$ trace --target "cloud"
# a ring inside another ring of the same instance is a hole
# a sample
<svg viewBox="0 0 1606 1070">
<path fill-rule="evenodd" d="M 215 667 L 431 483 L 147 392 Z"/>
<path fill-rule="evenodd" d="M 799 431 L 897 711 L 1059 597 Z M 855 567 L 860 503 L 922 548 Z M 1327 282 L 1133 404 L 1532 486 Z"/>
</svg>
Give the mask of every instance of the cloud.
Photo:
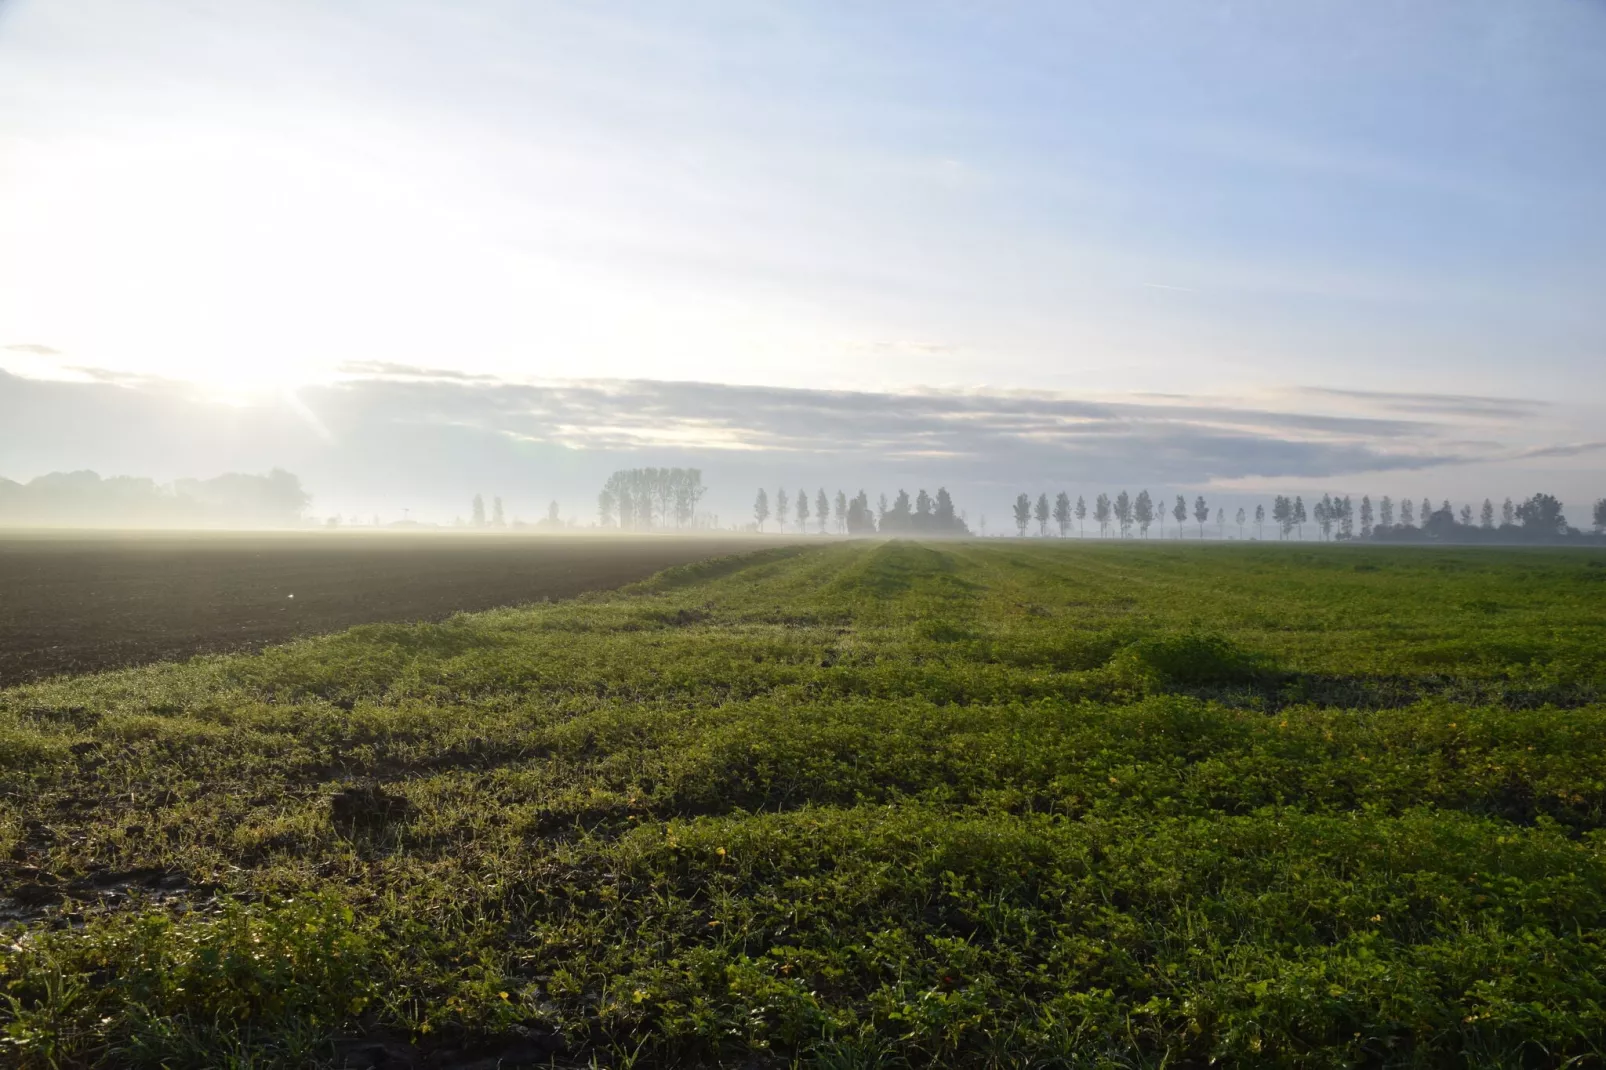
<svg viewBox="0 0 1606 1070">
<path fill-rule="evenodd" d="M 978 480 L 1015 478 L 1020 471 L 1065 478 L 1075 475 L 1193 484 L 1250 477 L 1325 477 L 1349 472 L 1420 468 L 1469 462 L 1480 456 L 1439 442 L 1440 428 L 1430 420 L 1288 411 L 1172 396 L 1162 401 L 1099 401 L 1040 391 L 925 390 L 909 392 L 835 391 L 651 380 L 521 382 L 433 377 L 428 369 L 386 365 L 385 373 L 301 391 L 305 402 L 335 424 L 346 413 L 384 414 L 387 420 L 464 427 L 579 451 L 636 452 L 659 450 L 762 453 L 796 461 L 828 457 L 835 466 L 854 463 L 937 468 Z"/>
<path fill-rule="evenodd" d="M 1360 401 L 1376 407 L 1393 411 L 1498 418 L 1521 418 L 1534 415 L 1548 408 L 1548 403 L 1535 400 L 1515 398 L 1498 398 L 1474 395 L 1396 392 L 1314 387 L 1304 387 L 1301 392 L 1313 396 Z"/>
<path fill-rule="evenodd" d="M 1511 455 L 1512 460 L 1552 457 L 1570 457 L 1606 449 L 1606 441 L 1589 442 L 1557 445 L 1523 450 Z"/>
<path fill-rule="evenodd" d="M 336 370 L 342 374 L 359 378 L 370 377 L 385 377 L 415 379 L 436 379 L 470 381 L 495 381 L 495 376 L 465 372 L 459 370 L 427 368 L 385 361 L 352 361 L 343 363 Z"/>
<path fill-rule="evenodd" d="M 839 391 L 658 380 L 513 381 L 484 376 L 437 375 L 432 368 L 375 362 L 371 372 L 298 389 L 293 395 L 219 405 L 191 384 L 105 373 L 90 381 L 28 378 L 0 371 L 0 473 L 13 479 L 75 468 L 157 477 L 288 468 L 320 499 L 365 513 L 410 507 L 449 520 L 477 490 L 500 493 L 530 516 L 558 497 L 568 512 L 587 513 L 599 482 L 615 468 L 641 464 L 691 464 L 705 469 L 714 511 L 743 516 L 755 485 L 863 487 L 873 491 L 945 485 L 973 509 L 1001 508 L 1018 490 L 1062 486 L 1075 492 L 1125 486 L 1155 491 L 1325 489 L 1340 481 L 1364 491 L 1361 473 L 1427 473 L 1436 494 L 1462 483 L 1487 496 L 1484 481 L 1518 479 L 1523 459 L 1571 456 L 1606 447 L 1575 434 L 1572 442 L 1547 443 L 1526 416 L 1501 426 L 1475 404 L 1470 422 L 1454 410 L 1375 415 L 1422 401 L 1423 395 L 1385 395 L 1347 413 L 1174 394 L 1101 400 L 1040 391 L 988 390 Z M 1582 496 L 1589 487 L 1579 482 L 1559 489 Z"/>
<path fill-rule="evenodd" d="M 917 355 L 941 355 L 957 353 L 961 347 L 949 344 L 929 341 L 911 340 L 874 340 L 852 344 L 851 348 L 860 351 Z"/>
<path fill-rule="evenodd" d="M 37 344 L 11 344 L 4 347 L 9 351 L 19 352 L 42 356 L 56 356 L 61 355 L 61 351 L 48 346 Z"/>
<path fill-rule="evenodd" d="M 82 381 L 134 389 L 173 391 L 204 396 L 194 385 L 184 381 L 156 375 L 81 365 L 67 365 L 63 370 L 79 376 Z"/>
</svg>

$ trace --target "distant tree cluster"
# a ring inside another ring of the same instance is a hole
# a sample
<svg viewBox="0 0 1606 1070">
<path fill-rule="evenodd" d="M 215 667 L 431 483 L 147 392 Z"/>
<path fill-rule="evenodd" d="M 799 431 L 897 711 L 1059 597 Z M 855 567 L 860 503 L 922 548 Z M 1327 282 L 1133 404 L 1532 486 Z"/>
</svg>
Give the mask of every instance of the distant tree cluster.
<svg viewBox="0 0 1606 1070">
<path fill-rule="evenodd" d="M 616 471 L 608 479 L 598 496 L 598 516 L 601 527 L 640 531 L 688 527 L 693 523 L 698 505 L 706 492 L 700 469 L 672 467 L 668 468 L 645 467 Z"/>
<path fill-rule="evenodd" d="M 901 488 L 890 503 L 883 492 L 873 508 L 864 489 L 851 497 L 839 489 L 832 498 L 822 486 L 815 493 L 811 510 L 809 492 L 804 488 L 797 489 L 794 497 L 783 488 L 775 493 L 773 500 L 766 489 L 758 489 L 753 506 L 753 516 L 756 529 L 762 532 L 773 515 L 779 530 L 785 532 L 789 526 L 801 533 L 808 531 L 811 518 L 819 534 L 833 533 L 849 535 L 894 534 L 916 534 L 940 536 L 960 536 L 970 534 L 965 519 L 956 512 L 952 499 L 946 488 L 940 487 L 934 497 L 921 488 L 913 499 Z"/>
<path fill-rule="evenodd" d="M 518 529 L 563 530 L 573 526 L 572 521 L 561 520 L 558 501 L 550 502 L 546 517 L 532 523 L 515 518 L 510 521 L 501 496 L 492 496 L 488 509 L 484 494 L 476 493 L 472 500 L 469 520 L 465 522 L 460 516 L 456 521 L 456 526 L 485 530 Z"/>
<path fill-rule="evenodd" d="M 1383 496 L 1375 507 L 1370 496 L 1362 496 L 1357 504 L 1352 496 L 1327 493 L 1308 508 L 1302 496 L 1275 495 L 1269 515 L 1278 539 L 1303 538 L 1306 524 L 1314 524 L 1319 540 L 1342 541 L 1364 538 L 1386 541 L 1432 540 L 1466 542 L 1533 542 L 1584 537 L 1567 523 L 1559 500 L 1540 493 L 1517 505 L 1508 498 L 1499 510 L 1487 498 L 1478 509 L 1468 503 L 1455 510 L 1447 500 L 1435 509 L 1427 498 L 1418 504 Z M 1097 494 L 1090 509 L 1084 496 L 1072 500 L 1063 490 L 1051 501 L 1047 493 L 1018 494 L 1012 506 L 1016 535 L 1049 536 L 1050 523 L 1061 538 L 1074 530 L 1085 537 L 1087 517 L 1091 516 L 1100 537 L 1148 537 L 1151 526 L 1158 523 L 1161 536 L 1165 535 L 1167 508 L 1143 490 L 1134 499 L 1124 489 L 1112 499 L 1106 492 Z M 1227 537 L 1228 519 L 1225 508 L 1212 509 L 1201 494 L 1190 505 L 1180 493 L 1169 510 L 1178 537 L 1193 534 L 1188 525 L 1191 516 L 1198 538 L 1206 537 L 1208 523 L 1217 538 Z M 1264 537 L 1268 514 L 1263 504 L 1255 505 L 1252 516 L 1246 508 L 1238 508 L 1233 519 L 1238 539 L 1245 537 L 1245 525 L 1253 523 L 1256 538 Z M 1592 519 L 1595 535 L 1606 535 L 1606 500 L 1595 501 Z"/>
<path fill-rule="evenodd" d="M 1297 530 L 1300 538 L 1303 539 L 1303 527 L 1309 518 L 1302 496 L 1290 497 L 1279 495 L 1274 498 L 1271 518 L 1276 525 L 1280 538 L 1285 539 Z"/>
<path fill-rule="evenodd" d="M 1406 542 L 1427 540 L 1462 543 L 1493 542 L 1555 542 L 1586 538 L 1585 534 L 1568 523 L 1562 502 L 1551 494 L 1538 493 L 1517 504 L 1508 497 L 1498 509 L 1488 498 L 1475 512 L 1471 504 L 1463 504 L 1457 511 L 1447 499 L 1436 510 L 1428 499 L 1423 499 L 1417 511 L 1409 499 L 1399 502 L 1400 523 L 1394 523 L 1395 504 L 1386 496 L 1379 501 L 1379 523 L 1368 532 L 1363 525 L 1363 535 L 1381 541 Z M 1593 503 L 1592 525 L 1595 536 L 1606 534 L 1606 498 Z"/>
<path fill-rule="evenodd" d="M 472 501 L 470 526 L 481 529 L 490 528 L 500 529 L 508 526 L 502 498 L 498 496 L 493 497 L 490 515 L 487 516 L 486 502 L 482 494 L 476 493 Z"/>
<path fill-rule="evenodd" d="M 1157 500 L 1145 489 L 1134 496 L 1122 489 L 1113 499 L 1106 493 L 1098 493 L 1090 510 L 1085 496 L 1078 496 L 1073 504 L 1067 491 L 1059 491 L 1051 502 L 1046 492 L 1038 494 L 1035 500 L 1027 493 L 1018 494 L 1012 507 L 1017 536 L 1023 537 L 1035 526 L 1037 537 L 1049 536 L 1051 522 L 1059 537 L 1067 537 L 1074 526 L 1079 537 L 1086 537 L 1086 519 L 1091 515 L 1100 538 L 1109 536 L 1149 538 L 1151 529 L 1158 523 L 1160 536 L 1164 537 L 1167 514 L 1166 502 Z M 1171 511 L 1180 538 L 1190 514 L 1186 499 L 1179 494 Z M 1192 514 L 1202 535 L 1211 515 L 1205 499 L 1201 496 L 1195 500 Z M 1216 523 L 1218 530 L 1224 530 L 1226 519 L 1224 510 L 1217 510 Z M 1242 526 L 1244 517 L 1241 509 L 1238 521 Z"/>
<path fill-rule="evenodd" d="M 0 478 L 0 526 L 40 526 L 283 527 L 300 525 L 310 500 L 296 475 L 276 468 L 265 475 L 228 473 L 209 479 L 180 479 L 168 485 L 140 477 L 103 477 L 92 471 L 47 474 L 23 484 Z"/>
</svg>

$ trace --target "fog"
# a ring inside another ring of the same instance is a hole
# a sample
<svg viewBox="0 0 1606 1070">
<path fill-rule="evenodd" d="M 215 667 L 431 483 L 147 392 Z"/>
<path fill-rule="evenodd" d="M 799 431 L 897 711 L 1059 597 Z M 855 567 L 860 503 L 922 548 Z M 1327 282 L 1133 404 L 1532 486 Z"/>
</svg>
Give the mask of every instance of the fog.
<svg viewBox="0 0 1606 1070">
<path fill-rule="evenodd" d="M 1568 502 L 1575 523 L 1587 525 L 1589 504 L 1606 493 L 1598 468 L 1602 443 L 1580 440 L 1564 407 L 1524 400 L 1413 394 L 1346 395 L 1312 390 L 1257 397 L 1082 398 L 1047 392 L 889 392 L 804 390 L 643 381 L 532 383 L 391 367 L 353 369 L 340 381 L 226 403 L 188 384 L 87 373 L 70 382 L 0 374 L 0 524 L 43 526 L 252 526 L 469 522 L 474 498 L 502 499 L 507 525 L 547 522 L 555 503 L 564 526 L 596 522 L 598 494 L 613 471 L 645 466 L 698 468 L 705 486 L 697 523 L 726 529 L 748 524 L 757 488 L 896 495 L 946 487 L 974 530 L 985 515 L 993 532 L 1004 530 L 1016 494 L 1067 491 L 1074 497 L 1148 489 L 1156 499 L 1202 495 L 1230 512 L 1286 494 L 1421 497 L 1472 504 L 1547 491 Z"/>
</svg>

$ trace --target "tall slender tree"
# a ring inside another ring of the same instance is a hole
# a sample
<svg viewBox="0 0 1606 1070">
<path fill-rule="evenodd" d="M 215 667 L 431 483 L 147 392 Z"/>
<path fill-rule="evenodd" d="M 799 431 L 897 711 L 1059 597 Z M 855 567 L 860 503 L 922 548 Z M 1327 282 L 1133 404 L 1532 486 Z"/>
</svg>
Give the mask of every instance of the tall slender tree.
<svg viewBox="0 0 1606 1070">
<path fill-rule="evenodd" d="M 1494 507 L 1491 500 L 1486 498 L 1482 506 L 1480 517 L 1480 526 L 1486 530 L 1491 530 L 1494 526 Z"/>
<path fill-rule="evenodd" d="M 1209 516 L 1209 510 L 1205 498 L 1201 495 L 1196 497 L 1194 508 L 1194 517 L 1199 525 L 1199 532 L 1201 540 L 1204 538 L 1203 531 L 1203 525 Z"/>
<path fill-rule="evenodd" d="M 1592 525 L 1597 534 L 1606 533 L 1606 497 L 1596 501 L 1593 506 L 1592 517 Z"/>
<path fill-rule="evenodd" d="M 1301 496 L 1296 495 L 1293 508 L 1293 518 L 1295 523 L 1299 530 L 1299 536 L 1302 541 L 1302 525 L 1307 519 L 1306 509 Z"/>
<path fill-rule="evenodd" d="M 839 489 L 835 497 L 836 523 L 839 533 L 847 533 L 847 498 L 844 492 Z"/>
<path fill-rule="evenodd" d="M 1407 527 L 1415 527 L 1414 506 L 1410 498 L 1402 498 L 1400 502 L 1400 521 L 1402 526 Z"/>
<path fill-rule="evenodd" d="M 604 528 L 610 528 L 614 526 L 615 508 L 617 504 L 615 494 L 610 485 L 605 485 L 598 495 L 598 513 L 599 525 Z"/>
<path fill-rule="evenodd" d="M 1238 529 L 1238 537 L 1241 542 L 1243 538 L 1243 527 L 1247 519 L 1245 509 L 1240 506 L 1237 511 L 1236 516 L 1236 521 Z"/>
<path fill-rule="evenodd" d="M 1024 537 L 1031 518 L 1031 502 L 1029 496 L 1023 492 L 1017 495 L 1014 504 L 1014 519 L 1019 537 Z"/>
<path fill-rule="evenodd" d="M 1361 534 L 1362 538 L 1370 538 L 1373 528 L 1374 515 L 1372 503 L 1369 495 L 1363 495 L 1360 507 L 1360 514 Z"/>
<path fill-rule="evenodd" d="M 818 531 L 822 535 L 826 533 L 829 519 L 829 500 L 822 486 L 818 491 L 815 500 L 815 513 Z"/>
<path fill-rule="evenodd" d="M 1286 495 L 1277 495 L 1274 500 L 1272 515 L 1273 520 L 1278 526 L 1280 541 L 1285 540 L 1292 528 L 1292 502 Z"/>
<path fill-rule="evenodd" d="M 1117 496 L 1113 505 L 1113 509 L 1121 539 L 1127 537 L 1131 529 L 1133 517 L 1133 509 L 1131 499 L 1127 491 L 1121 490 Z"/>
<path fill-rule="evenodd" d="M 654 469 L 646 468 L 631 469 L 629 473 L 632 493 L 633 512 L 636 529 L 647 531 L 653 530 L 655 510 L 652 488 Z"/>
<path fill-rule="evenodd" d="M 1501 513 L 1503 526 L 1509 526 L 1514 524 L 1516 520 L 1515 508 L 1511 498 L 1507 497 L 1504 501 Z"/>
<path fill-rule="evenodd" d="M 776 497 L 775 513 L 778 530 L 784 534 L 789 520 L 790 510 L 790 500 L 787 492 L 783 486 L 778 491 Z"/>
<path fill-rule="evenodd" d="M 472 503 L 472 524 L 477 528 L 483 528 L 486 524 L 486 513 L 485 504 L 482 494 L 475 493 Z"/>
<path fill-rule="evenodd" d="M 695 468 L 684 469 L 682 480 L 677 484 L 676 503 L 677 522 L 688 525 L 695 522 L 696 509 L 706 491 L 702 481 L 702 470 Z M 800 499 L 805 495 L 800 489 L 799 495 Z"/>
<path fill-rule="evenodd" d="M 1066 537 L 1072 517 L 1070 500 L 1067 492 L 1061 491 L 1056 495 L 1053 512 L 1053 517 L 1062 539 Z"/>
<path fill-rule="evenodd" d="M 616 489 L 619 523 L 621 530 L 634 530 L 636 523 L 634 508 L 634 500 L 629 485 L 621 480 Z M 614 473 L 617 478 L 621 473 Z"/>
<path fill-rule="evenodd" d="M 1112 513 L 1112 507 L 1110 497 L 1105 493 L 1101 492 L 1096 499 L 1094 510 L 1094 517 L 1099 526 L 1100 538 L 1106 537 Z"/>
<path fill-rule="evenodd" d="M 761 487 L 757 493 L 753 508 L 753 512 L 759 532 L 763 532 L 763 527 L 770 515 L 770 506 L 767 492 Z"/>
<path fill-rule="evenodd" d="M 1263 525 L 1265 518 L 1265 507 L 1263 503 L 1257 503 L 1254 514 L 1254 519 L 1257 531 L 1257 541 L 1263 537 Z"/>
<path fill-rule="evenodd" d="M 1046 492 L 1039 495 L 1034 506 L 1033 517 L 1037 523 L 1040 537 L 1046 537 L 1051 513 L 1049 501 Z"/>
<path fill-rule="evenodd" d="M 1088 514 L 1088 511 L 1084 496 L 1079 495 L 1076 502 L 1074 513 L 1079 529 L 1079 537 L 1085 537 L 1085 519 Z"/>
<path fill-rule="evenodd" d="M 1147 538 L 1149 529 L 1154 519 L 1154 511 L 1153 502 L 1146 488 L 1140 492 L 1134 504 L 1134 515 L 1142 537 Z"/>
<path fill-rule="evenodd" d="M 677 469 L 660 468 L 655 470 L 654 495 L 660 519 L 666 526 L 674 515 L 673 504 Z"/>
<path fill-rule="evenodd" d="M 1473 517 L 1473 511 L 1470 504 L 1464 504 L 1459 511 L 1459 520 L 1462 525 L 1468 527 L 1472 527 Z"/>
<path fill-rule="evenodd" d="M 806 533 L 807 525 L 810 515 L 809 497 L 805 489 L 800 489 L 797 496 L 795 512 L 797 529 L 800 533 Z"/>
<path fill-rule="evenodd" d="M 861 489 L 848 503 L 846 525 L 848 535 L 865 535 L 872 534 L 877 530 L 867 493 Z M 936 512 L 941 512 L 941 503 L 947 499 L 947 491 L 939 489 Z M 948 507 L 951 513 L 951 500 Z"/>
<path fill-rule="evenodd" d="M 1188 518 L 1188 509 L 1183 495 L 1177 494 L 1172 512 L 1178 526 L 1178 539 L 1184 538 L 1183 526 Z"/>
<path fill-rule="evenodd" d="M 878 499 L 876 518 L 878 530 L 884 526 L 886 516 L 889 510 L 889 506 L 888 499 L 885 493 L 880 493 Z"/>
<path fill-rule="evenodd" d="M 882 525 L 882 531 L 901 532 L 910 532 L 913 528 L 913 512 L 910 496 L 900 487 Z"/>
</svg>

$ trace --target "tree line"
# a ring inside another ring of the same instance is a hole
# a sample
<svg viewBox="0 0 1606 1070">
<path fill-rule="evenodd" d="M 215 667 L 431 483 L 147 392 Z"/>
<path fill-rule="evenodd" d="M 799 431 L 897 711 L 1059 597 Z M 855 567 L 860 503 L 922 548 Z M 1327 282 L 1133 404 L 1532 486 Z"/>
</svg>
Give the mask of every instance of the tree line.
<svg viewBox="0 0 1606 1070">
<path fill-rule="evenodd" d="M 1368 539 L 1379 541 L 1411 541 L 1425 538 L 1446 541 L 1549 541 L 1580 537 L 1583 533 L 1568 524 L 1560 500 L 1541 492 L 1518 504 L 1507 498 L 1498 510 L 1489 498 L 1476 511 L 1470 503 L 1455 509 L 1447 499 L 1436 509 L 1426 497 L 1418 506 L 1409 498 L 1380 497 L 1375 507 L 1369 495 L 1361 496 L 1358 507 L 1351 496 L 1326 493 L 1308 508 L 1302 496 L 1276 495 L 1268 516 L 1279 539 L 1304 538 L 1307 523 L 1321 541 Z M 1082 495 L 1073 502 L 1063 490 L 1051 502 L 1046 491 L 1035 498 L 1020 492 L 1012 505 L 1017 536 L 1024 537 L 1035 524 L 1038 536 L 1049 536 L 1051 522 L 1061 538 L 1074 529 L 1083 537 L 1090 515 L 1100 537 L 1147 537 L 1155 524 L 1164 538 L 1169 513 L 1179 538 L 1187 533 L 1190 519 L 1202 539 L 1209 524 L 1224 539 L 1230 523 L 1242 539 L 1247 525 L 1253 524 L 1256 537 L 1263 538 L 1268 515 L 1265 504 L 1255 504 L 1252 515 L 1241 505 L 1230 519 L 1223 507 L 1212 511 L 1204 496 L 1196 496 L 1191 506 L 1181 493 L 1169 509 L 1143 489 L 1135 498 L 1123 489 L 1113 499 L 1106 493 L 1097 494 L 1091 510 Z M 1593 503 L 1592 522 L 1595 535 L 1606 535 L 1606 497 Z"/>
<path fill-rule="evenodd" d="M 1035 522 L 1039 536 L 1048 536 L 1051 521 L 1061 537 L 1066 537 L 1074 524 L 1079 536 L 1086 536 L 1086 520 L 1091 515 L 1100 537 L 1106 537 L 1113 531 L 1123 538 L 1133 536 L 1147 539 L 1151 528 L 1158 522 L 1162 538 L 1165 531 L 1167 508 L 1164 502 L 1158 502 L 1144 489 L 1135 498 L 1123 489 L 1113 499 L 1106 493 L 1098 494 L 1090 511 L 1085 497 L 1078 496 L 1073 506 L 1068 493 L 1060 491 L 1051 504 L 1047 494 L 1041 492 L 1035 501 L 1025 492 L 1018 494 L 1013 506 L 1013 517 L 1018 535 L 1023 537 Z M 1180 532 L 1191 515 L 1203 537 L 1205 524 L 1211 520 L 1211 512 L 1203 495 L 1196 498 L 1191 510 L 1184 496 L 1179 494 L 1170 510 Z M 1217 509 L 1215 521 L 1219 527 L 1226 524 L 1225 510 Z M 1245 519 L 1243 509 L 1238 509 L 1237 523 L 1241 526 Z"/>
<path fill-rule="evenodd" d="M 765 488 L 758 489 L 753 506 L 755 526 L 760 532 L 773 516 L 780 531 L 785 533 L 790 523 L 798 533 L 808 532 L 811 518 L 819 535 L 831 532 L 848 535 L 895 534 L 919 534 L 945 536 L 961 536 L 970 534 L 965 517 L 957 512 L 952 499 L 945 487 L 940 487 L 934 497 L 921 488 L 913 498 L 901 487 L 892 501 L 882 492 L 873 508 L 866 492 L 862 489 L 852 498 L 840 489 L 832 497 L 821 487 L 815 492 L 811 508 L 809 492 L 803 487 L 790 494 L 782 487 L 772 498 Z"/>
<path fill-rule="evenodd" d="M 484 494 L 476 493 L 472 500 L 469 520 L 466 526 L 480 529 L 503 529 L 511 526 L 516 529 L 534 528 L 544 530 L 561 530 L 573 525 L 561 519 L 559 503 L 555 500 L 549 502 L 546 517 L 532 523 L 514 519 L 510 525 L 501 496 L 492 496 L 489 512 Z M 466 525 L 460 515 L 455 522 L 459 528 Z"/>
<path fill-rule="evenodd" d="M 167 485 L 148 478 L 120 476 L 104 478 L 94 471 L 54 472 L 22 483 L 0 478 L 0 524 L 44 526 L 276 527 L 300 525 L 310 500 L 296 475 L 276 468 L 265 475 L 226 473 L 210 479 L 179 479 Z"/>
<path fill-rule="evenodd" d="M 615 471 L 607 480 L 598 496 L 598 515 L 600 526 L 624 530 L 647 531 L 671 528 L 680 529 L 693 525 L 698 504 L 706 493 L 700 468 L 642 467 Z"/>
</svg>

